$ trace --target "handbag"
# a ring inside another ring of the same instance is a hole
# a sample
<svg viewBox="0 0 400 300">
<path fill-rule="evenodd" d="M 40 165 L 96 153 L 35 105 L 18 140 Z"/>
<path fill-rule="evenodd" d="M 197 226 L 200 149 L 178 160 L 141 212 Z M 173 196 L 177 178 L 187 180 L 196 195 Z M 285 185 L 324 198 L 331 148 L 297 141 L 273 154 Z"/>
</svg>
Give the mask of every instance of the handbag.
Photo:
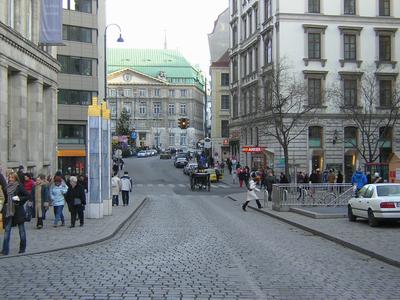
<svg viewBox="0 0 400 300">
<path fill-rule="evenodd" d="M 74 206 L 79 205 L 83 204 L 82 203 L 81 199 L 79 198 L 74 198 L 73 204 Z"/>
<path fill-rule="evenodd" d="M 25 220 L 26 222 L 30 222 L 32 218 L 33 210 L 33 202 L 29 200 L 27 201 L 26 201 L 24 205 L 25 215 Z"/>
</svg>

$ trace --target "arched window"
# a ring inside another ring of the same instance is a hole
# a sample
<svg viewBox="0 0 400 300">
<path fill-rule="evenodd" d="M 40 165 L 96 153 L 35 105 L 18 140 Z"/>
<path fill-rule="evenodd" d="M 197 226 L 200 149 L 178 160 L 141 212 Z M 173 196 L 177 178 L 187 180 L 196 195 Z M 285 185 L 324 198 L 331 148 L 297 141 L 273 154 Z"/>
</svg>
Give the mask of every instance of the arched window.
<svg viewBox="0 0 400 300">
<path fill-rule="evenodd" d="M 323 128 L 319 126 L 311 126 L 313 127 L 309 127 L 309 148 L 323 148 Z"/>
</svg>

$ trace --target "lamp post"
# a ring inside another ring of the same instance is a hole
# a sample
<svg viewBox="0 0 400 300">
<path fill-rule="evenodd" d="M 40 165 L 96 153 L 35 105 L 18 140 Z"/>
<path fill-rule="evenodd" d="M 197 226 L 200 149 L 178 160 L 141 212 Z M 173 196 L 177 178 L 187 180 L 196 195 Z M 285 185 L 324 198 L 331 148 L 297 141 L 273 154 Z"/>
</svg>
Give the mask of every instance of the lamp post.
<svg viewBox="0 0 400 300">
<path fill-rule="evenodd" d="M 110 26 L 114 26 L 118 27 L 119 31 L 119 37 L 117 40 L 117 42 L 121 43 L 125 41 L 124 40 L 122 37 L 121 31 L 121 27 L 117 24 L 113 23 L 106 26 L 104 32 L 104 77 L 105 75 L 104 82 L 104 99 L 107 103 L 108 105 L 107 96 L 107 30 Z"/>
</svg>

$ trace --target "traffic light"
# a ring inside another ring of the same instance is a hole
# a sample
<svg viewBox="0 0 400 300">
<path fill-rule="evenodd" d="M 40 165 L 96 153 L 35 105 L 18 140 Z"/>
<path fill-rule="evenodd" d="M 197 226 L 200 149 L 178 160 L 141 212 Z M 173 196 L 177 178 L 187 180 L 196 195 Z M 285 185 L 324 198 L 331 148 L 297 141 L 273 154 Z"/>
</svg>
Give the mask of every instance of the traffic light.
<svg viewBox="0 0 400 300">
<path fill-rule="evenodd" d="M 182 129 L 187 129 L 189 126 L 189 119 L 185 118 L 180 118 L 178 121 L 178 127 Z"/>
</svg>

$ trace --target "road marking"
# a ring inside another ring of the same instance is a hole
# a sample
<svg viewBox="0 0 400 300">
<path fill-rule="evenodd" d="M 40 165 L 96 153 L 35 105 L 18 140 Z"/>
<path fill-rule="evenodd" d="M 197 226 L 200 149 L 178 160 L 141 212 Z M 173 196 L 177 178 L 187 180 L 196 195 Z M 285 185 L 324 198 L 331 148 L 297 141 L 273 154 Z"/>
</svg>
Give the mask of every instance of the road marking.
<svg viewBox="0 0 400 300">
<path fill-rule="evenodd" d="M 158 184 L 159 187 L 164 187 L 164 184 Z"/>
<path fill-rule="evenodd" d="M 147 186 L 152 187 L 154 185 L 150 183 L 151 184 L 147 184 Z"/>
<path fill-rule="evenodd" d="M 211 184 L 211 187 L 214 188 L 218 188 L 220 187 L 214 184 Z"/>
<path fill-rule="evenodd" d="M 229 188 L 229 186 L 227 185 L 220 185 L 220 187 L 225 188 Z"/>
<path fill-rule="evenodd" d="M 182 184 L 178 184 L 179 187 L 186 187 L 187 185 Z"/>
<path fill-rule="evenodd" d="M 136 184 L 136 187 L 143 187 L 145 185 L 143 184 Z"/>
<path fill-rule="evenodd" d="M 175 184 L 168 184 L 169 187 L 175 187 Z"/>
</svg>

